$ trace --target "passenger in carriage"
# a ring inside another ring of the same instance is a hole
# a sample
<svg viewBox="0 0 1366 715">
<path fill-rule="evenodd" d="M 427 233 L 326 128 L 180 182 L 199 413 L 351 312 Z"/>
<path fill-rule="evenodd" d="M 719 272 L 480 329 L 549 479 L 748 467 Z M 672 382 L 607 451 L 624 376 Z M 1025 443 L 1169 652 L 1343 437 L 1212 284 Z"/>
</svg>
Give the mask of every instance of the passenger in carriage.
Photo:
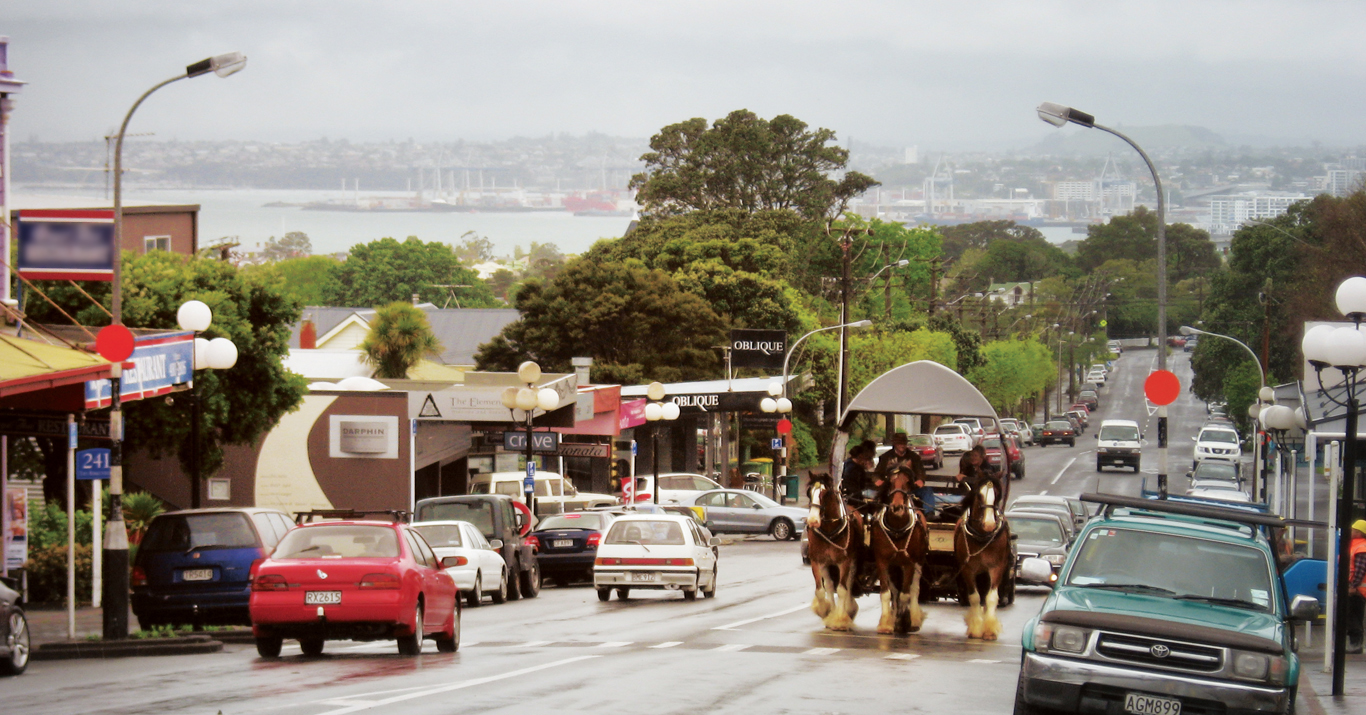
<svg viewBox="0 0 1366 715">
<path fill-rule="evenodd" d="M 881 480 L 873 473 L 876 444 L 870 440 L 866 440 L 851 448 L 842 473 L 840 484 L 840 495 L 846 502 L 855 507 L 862 507 L 881 484 Z"/>
<path fill-rule="evenodd" d="M 964 454 L 960 459 L 958 471 L 952 493 L 966 499 L 970 498 L 973 490 L 977 488 L 992 468 L 986 460 L 984 448 L 979 445 Z M 943 516 L 956 520 L 961 514 L 963 508 L 961 504 L 944 507 Z"/>
</svg>

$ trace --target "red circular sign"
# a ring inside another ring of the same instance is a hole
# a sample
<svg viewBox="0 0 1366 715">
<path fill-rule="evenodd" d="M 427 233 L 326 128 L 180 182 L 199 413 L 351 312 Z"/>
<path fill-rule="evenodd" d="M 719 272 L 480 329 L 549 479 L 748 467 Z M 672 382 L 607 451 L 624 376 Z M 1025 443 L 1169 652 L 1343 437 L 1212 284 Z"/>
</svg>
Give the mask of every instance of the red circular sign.
<svg viewBox="0 0 1366 715">
<path fill-rule="evenodd" d="M 1179 379 L 1172 372 L 1165 370 L 1158 370 L 1151 373 L 1145 381 L 1144 386 L 1145 396 L 1154 404 L 1160 406 L 1170 405 L 1179 395 L 1181 387 Z"/>
<path fill-rule="evenodd" d="M 792 433 L 792 421 L 786 418 L 778 420 L 777 427 L 777 433 L 785 435 Z"/>
<path fill-rule="evenodd" d="M 109 325 L 101 329 L 96 336 L 96 348 L 99 355 L 111 362 L 123 362 L 131 356 L 134 350 L 134 336 L 124 325 Z"/>
</svg>

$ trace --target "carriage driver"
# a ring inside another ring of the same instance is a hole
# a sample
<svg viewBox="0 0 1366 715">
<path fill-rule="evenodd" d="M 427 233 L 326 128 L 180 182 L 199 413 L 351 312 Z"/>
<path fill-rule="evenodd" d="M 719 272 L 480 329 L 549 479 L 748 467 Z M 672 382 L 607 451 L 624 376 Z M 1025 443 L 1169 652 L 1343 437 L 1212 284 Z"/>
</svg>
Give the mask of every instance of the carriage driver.
<svg viewBox="0 0 1366 715">
<path fill-rule="evenodd" d="M 919 461 L 919 456 L 909 448 L 907 435 L 903 432 L 897 432 L 892 439 L 893 448 L 883 455 L 877 466 L 877 474 L 882 475 L 888 475 L 903 467 L 907 468 L 909 475 L 915 478 L 915 473 L 910 464 L 914 461 Z M 936 497 L 932 487 L 926 486 L 924 479 L 914 479 L 914 495 L 918 499 L 925 514 L 930 518 L 934 517 L 936 506 Z"/>
</svg>

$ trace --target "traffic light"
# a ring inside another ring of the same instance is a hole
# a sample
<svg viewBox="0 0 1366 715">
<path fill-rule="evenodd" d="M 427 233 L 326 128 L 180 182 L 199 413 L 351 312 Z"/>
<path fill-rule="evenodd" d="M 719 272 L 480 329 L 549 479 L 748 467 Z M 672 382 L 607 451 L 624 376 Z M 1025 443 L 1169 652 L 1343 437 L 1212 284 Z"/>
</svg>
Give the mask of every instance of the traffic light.
<svg viewBox="0 0 1366 715">
<path fill-rule="evenodd" d="M 616 459 L 611 461 L 610 472 L 610 489 L 613 494 L 618 494 L 622 492 L 622 481 L 629 478 L 629 463 L 623 459 Z"/>
</svg>

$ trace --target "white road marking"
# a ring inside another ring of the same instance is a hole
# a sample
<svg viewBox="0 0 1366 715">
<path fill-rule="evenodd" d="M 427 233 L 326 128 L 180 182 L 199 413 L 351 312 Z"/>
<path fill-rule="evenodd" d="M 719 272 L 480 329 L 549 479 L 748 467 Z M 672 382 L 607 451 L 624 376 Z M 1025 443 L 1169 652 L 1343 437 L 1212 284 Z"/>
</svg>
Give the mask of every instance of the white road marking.
<svg viewBox="0 0 1366 715">
<path fill-rule="evenodd" d="M 809 608 L 809 604 L 802 604 L 779 612 L 767 615 L 740 621 L 712 628 L 712 630 L 734 630 L 738 627 L 744 625 L 797 612 Z"/>
<path fill-rule="evenodd" d="M 744 650 L 750 647 L 750 644 L 726 644 L 713 649 L 714 652 L 736 652 Z"/>
<path fill-rule="evenodd" d="M 1050 485 L 1057 483 L 1061 477 L 1071 466 L 1077 459 L 1077 457 L 1072 457 L 1050 482 Z"/>
<path fill-rule="evenodd" d="M 596 647 L 603 648 L 617 648 L 632 645 L 634 642 L 624 641 L 615 641 L 613 642 L 603 642 L 596 645 Z"/>
<path fill-rule="evenodd" d="M 675 647 L 683 644 L 683 642 L 677 641 L 670 641 L 666 642 L 663 642 L 653 646 L 650 646 L 651 649 L 662 649 Z"/>
<path fill-rule="evenodd" d="M 1045 497 L 1048 493 L 1048 490 L 1043 490 L 1038 494 Z"/>
<path fill-rule="evenodd" d="M 908 653 L 897 653 L 886 656 L 885 659 L 892 660 L 913 660 L 922 657 L 918 654 Z"/>
<path fill-rule="evenodd" d="M 530 641 L 521 644 L 517 647 L 537 647 L 549 645 L 555 641 Z"/>
<path fill-rule="evenodd" d="M 978 659 L 972 659 L 966 662 L 972 663 L 985 664 L 996 664 L 1002 662 L 998 660 Z"/>
<path fill-rule="evenodd" d="M 339 650 L 346 651 L 351 651 L 394 647 L 392 642 L 370 642 L 359 645 L 342 648 Z M 465 646 L 469 644 L 461 644 Z"/>
<path fill-rule="evenodd" d="M 840 651 L 842 649 L 836 648 L 820 647 L 816 647 L 803 652 L 802 655 L 829 655 Z"/>
<path fill-rule="evenodd" d="M 589 659 L 602 657 L 590 655 L 564 659 L 501 674 L 407 693 L 380 700 L 354 704 L 335 710 L 328 711 L 320 715 L 344 715 L 372 708 L 462 689 L 516 677 Z M 326 704 L 331 700 L 315 702 Z"/>
</svg>

